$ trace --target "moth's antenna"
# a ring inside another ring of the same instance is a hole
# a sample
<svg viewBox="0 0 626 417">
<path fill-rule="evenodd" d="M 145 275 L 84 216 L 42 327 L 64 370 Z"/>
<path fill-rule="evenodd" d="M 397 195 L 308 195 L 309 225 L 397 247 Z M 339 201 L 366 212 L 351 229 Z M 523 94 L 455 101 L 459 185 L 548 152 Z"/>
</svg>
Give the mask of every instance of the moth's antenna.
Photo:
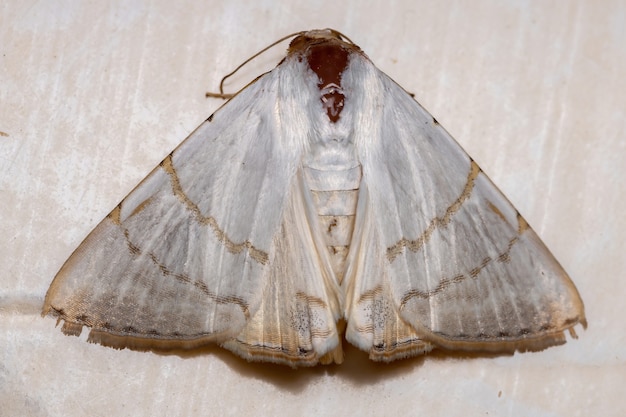
<svg viewBox="0 0 626 417">
<path fill-rule="evenodd" d="M 334 29 L 327 29 L 329 30 L 336 34 L 339 38 L 349 42 L 350 44 L 355 45 L 353 41 L 345 35 L 342 33 Z"/>
<path fill-rule="evenodd" d="M 283 37 L 267 46 L 251 56 L 238 66 L 231 72 L 222 78 L 219 87 L 219 93 L 206 92 L 205 96 L 207 97 L 227 99 L 232 98 L 233 94 L 224 94 L 223 87 L 225 80 L 232 76 L 244 66 L 255 58 L 269 49 L 286 40 L 293 37 L 304 34 L 306 32 L 302 31 L 300 32 L 296 32 Z"/>
</svg>

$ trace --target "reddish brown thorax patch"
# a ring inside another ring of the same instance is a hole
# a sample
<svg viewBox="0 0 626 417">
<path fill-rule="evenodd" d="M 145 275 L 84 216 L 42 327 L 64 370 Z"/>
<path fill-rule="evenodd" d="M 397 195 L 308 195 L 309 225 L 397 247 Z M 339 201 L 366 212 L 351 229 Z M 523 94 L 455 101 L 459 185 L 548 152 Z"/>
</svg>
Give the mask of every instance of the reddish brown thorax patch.
<svg viewBox="0 0 626 417">
<path fill-rule="evenodd" d="M 339 118 L 344 105 L 345 96 L 341 87 L 341 77 L 343 72 L 347 66 L 348 58 L 348 51 L 339 45 L 335 44 L 326 43 L 321 45 L 310 47 L 307 59 L 310 67 L 318 76 L 321 82 L 317 85 L 322 93 L 321 100 L 331 122 L 336 122 Z"/>
<path fill-rule="evenodd" d="M 298 36 L 291 43 L 289 49 L 290 54 L 300 52 L 306 57 L 309 67 L 316 73 L 319 78 L 318 86 L 321 93 L 321 100 L 331 122 L 337 122 L 343 109 L 345 97 L 341 82 L 342 75 L 347 66 L 350 53 L 360 50 L 355 46 L 331 36 L 318 38 L 306 36 Z"/>
</svg>

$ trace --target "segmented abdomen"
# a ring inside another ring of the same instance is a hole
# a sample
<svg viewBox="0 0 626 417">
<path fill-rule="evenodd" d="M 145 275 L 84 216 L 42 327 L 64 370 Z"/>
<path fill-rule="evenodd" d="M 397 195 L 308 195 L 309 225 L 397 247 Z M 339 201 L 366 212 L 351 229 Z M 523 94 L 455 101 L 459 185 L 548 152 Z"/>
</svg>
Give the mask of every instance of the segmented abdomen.
<svg viewBox="0 0 626 417">
<path fill-rule="evenodd" d="M 322 170 L 305 167 L 305 178 L 311 190 L 323 237 L 327 248 L 335 275 L 340 284 L 345 273 L 345 267 L 355 222 L 355 218 L 361 175 L 361 166 L 357 165 L 351 168 L 343 170 Z"/>
</svg>

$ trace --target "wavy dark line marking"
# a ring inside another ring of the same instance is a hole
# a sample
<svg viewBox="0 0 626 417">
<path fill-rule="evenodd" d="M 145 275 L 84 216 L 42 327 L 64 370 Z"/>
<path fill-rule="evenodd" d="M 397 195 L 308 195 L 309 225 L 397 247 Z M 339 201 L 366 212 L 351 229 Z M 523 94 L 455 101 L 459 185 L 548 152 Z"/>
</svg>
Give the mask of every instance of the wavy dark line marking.
<svg viewBox="0 0 626 417">
<path fill-rule="evenodd" d="M 322 309 L 327 309 L 328 307 L 325 301 L 318 297 L 305 294 L 305 293 L 300 291 L 296 293 L 296 299 L 303 301 L 308 305 L 312 305 Z"/>
<path fill-rule="evenodd" d="M 460 274 L 450 278 L 444 278 L 440 280 L 438 285 L 434 289 L 426 291 L 416 290 L 410 290 L 404 295 L 400 304 L 401 311 L 409 301 L 413 298 L 427 299 L 436 295 L 442 292 L 452 285 L 460 283 L 469 278 L 476 279 L 482 270 L 495 261 L 503 263 L 509 262 L 510 258 L 510 253 L 513 247 L 519 240 L 519 236 L 530 227 L 518 212 L 517 218 L 518 222 L 518 227 L 517 231 L 518 235 L 509 240 L 505 250 L 494 259 L 490 257 L 484 258 L 479 265 L 471 269 L 465 274 Z"/>
<path fill-rule="evenodd" d="M 172 161 L 172 155 L 170 154 L 162 161 L 160 165 L 169 176 L 174 194 L 179 198 L 194 215 L 197 221 L 201 224 L 210 226 L 213 230 L 215 235 L 219 242 L 223 244 L 231 253 L 238 254 L 246 248 L 251 258 L 263 265 L 267 265 L 269 257 L 267 252 L 257 249 L 248 239 L 241 243 L 234 243 L 220 227 L 215 219 L 211 216 L 206 216 L 202 214 L 199 208 L 185 193 L 182 187 Z"/>
<path fill-rule="evenodd" d="M 145 254 L 164 275 L 171 277 L 184 284 L 193 285 L 196 289 L 200 291 L 213 301 L 219 304 L 235 304 L 239 306 L 247 321 L 250 317 L 250 314 L 248 304 L 242 298 L 230 295 L 226 296 L 218 295 L 210 291 L 205 282 L 199 280 L 195 280 L 186 275 L 175 273 L 162 263 L 154 253 L 144 253 L 139 246 L 135 245 L 130 238 L 128 229 L 123 228 L 123 231 L 125 239 L 130 250 L 133 255 L 138 256 Z"/>
<path fill-rule="evenodd" d="M 463 204 L 470 196 L 473 190 L 477 176 L 479 175 L 481 171 L 477 164 L 471 159 L 471 164 L 470 171 L 463 190 L 459 196 L 446 210 L 445 214 L 440 217 L 435 217 L 424 231 L 421 236 L 414 240 L 410 240 L 403 237 L 398 242 L 387 249 L 387 258 L 391 263 L 400 255 L 405 247 L 414 252 L 419 251 L 428 241 L 435 230 L 439 227 L 446 226 L 451 220 L 453 215 L 460 210 Z"/>
</svg>

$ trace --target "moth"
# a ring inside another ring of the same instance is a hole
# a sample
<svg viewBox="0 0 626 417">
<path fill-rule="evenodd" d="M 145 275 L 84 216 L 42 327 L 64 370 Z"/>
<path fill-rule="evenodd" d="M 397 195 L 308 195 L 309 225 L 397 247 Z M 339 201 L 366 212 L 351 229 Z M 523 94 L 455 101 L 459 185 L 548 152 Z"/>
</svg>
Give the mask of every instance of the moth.
<svg viewBox="0 0 626 417">
<path fill-rule="evenodd" d="M 242 90 L 205 121 L 154 169 L 88 236 L 60 269 L 46 295 L 42 314 L 56 316 L 65 334 L 79 336 L 84 325 L 91 329 L 87 340 L 118 348 L 151 349 L 193 348 L 213 342 L 248 360 L 273 362 L 294 367 L 343 362 L 342 337 L 377 361 L 387 362 L 426 353 L 435 348 L 466 351 L 499 352 L 538 350 L 565 342 L 566 329 L 575 338 L 574 325 L 586 326 L 583 303 L 573 282 L 521 215 L 438 122 L 402 88 L 374 66 L 361 49 L 338 32 L 329 29 L 299 32 L 291 42 L 285 58 L 273 69 Z"/>
</svg>

